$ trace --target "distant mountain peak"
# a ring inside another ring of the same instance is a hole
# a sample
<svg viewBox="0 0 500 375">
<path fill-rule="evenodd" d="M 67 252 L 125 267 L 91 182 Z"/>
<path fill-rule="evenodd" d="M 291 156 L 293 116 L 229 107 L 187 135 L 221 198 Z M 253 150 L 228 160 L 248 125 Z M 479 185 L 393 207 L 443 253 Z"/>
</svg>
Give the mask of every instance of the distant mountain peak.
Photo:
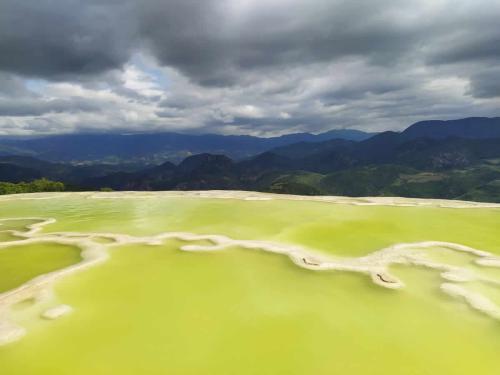
<svg viewBox="0 0 500 375">
<path fill-rule="evenodd" d="M 400 134 L 406 139 L 424 138 L 442 139 L 452 137 L 476 139 L 496 138 L 500 138 L 500 117 L 495 117 L 491 118 L 485 117 L 471 117 L 467 118 L 454 120 L 430 120 L 418 122 L 410 126 Z"/>
</svg>

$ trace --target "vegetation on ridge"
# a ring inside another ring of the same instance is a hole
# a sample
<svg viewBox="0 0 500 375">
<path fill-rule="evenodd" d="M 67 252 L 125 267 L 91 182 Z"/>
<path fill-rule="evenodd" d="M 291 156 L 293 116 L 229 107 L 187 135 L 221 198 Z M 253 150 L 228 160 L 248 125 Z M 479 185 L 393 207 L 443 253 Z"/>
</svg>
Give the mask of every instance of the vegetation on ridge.
<svg viewBox="0 0 500 375">
<path fill-rule="evenodd" d="M 43 178 L 28 182 L 11 183 L 7 182 L 0 182 L 0 195 L 11 194 L 27 193 L 42 192 L 56 192 L 65 191 L 66 187 L 62 182 L 51 181 L 47 179 Z"/>
</svg>

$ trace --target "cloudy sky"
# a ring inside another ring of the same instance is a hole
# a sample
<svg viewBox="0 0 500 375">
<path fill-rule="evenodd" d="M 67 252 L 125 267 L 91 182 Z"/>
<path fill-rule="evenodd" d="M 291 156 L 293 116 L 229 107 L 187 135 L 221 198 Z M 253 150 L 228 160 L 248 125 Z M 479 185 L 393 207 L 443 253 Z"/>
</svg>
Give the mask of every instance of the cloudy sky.
<svg viewBox="0 0 500 375">
<path fill-rule="evenodd" d="M 302 131 L 316 132 L 337 128 L 355 128 L 363 130 L 401 129 L 416 121 L 426 119 L 449 119 L 473 116 L 500 116 L 500 0 L 77 0 L 0 0 L 0 135 L 109 131 L 117 132 L 148 131 L 212 132 L 227 134 L 273 135 Z"/>
</svg>

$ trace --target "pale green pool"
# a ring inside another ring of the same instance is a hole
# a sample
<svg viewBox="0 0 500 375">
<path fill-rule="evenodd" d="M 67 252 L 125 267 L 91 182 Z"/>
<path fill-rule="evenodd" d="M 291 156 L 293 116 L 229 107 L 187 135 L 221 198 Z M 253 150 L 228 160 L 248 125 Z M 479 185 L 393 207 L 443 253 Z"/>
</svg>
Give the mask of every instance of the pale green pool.
<svg viewBox="0 0 500 375">
<path fill-rule="evenodd" d="M 80 251 L 78 248 L 57 244 L 45 244 L 36 244 L 16 246 L 6 249 L 0 250 L 0 293 L 10 290 L 39 275 L 56 270 L 64 268 L 81 260 Z"/>
<path fill-rule="evenodd" d="M 394 266 L 390 269 L 407 284 L 402 290 L 389 290 L 373 284 L 365 275 L 331 271 L 318 272 L 299 268 L 285 256 L 235 248 L 206 253 L 187 253 L 179 250 L 180 241 L 168 240 L 159 246 L 136 244 L 111 248 L 108 262 L 61 279 L 55 285 L 56 301 L 73 306 L 74 313 L 54 321 L 41 320 L 38 315 L 45 306 L 27 303 L 16 307 L 9 316 L 29 331 L 20 341 L 0 347 L 0 374 L 16 375 L 61 374 L 124 374 L 390 374 L 472 374 L 491 375 L 500 373 L 500 321 L 493 319 L 440 292 L 440 273 L 417 267 Z M 57 222 L 44 227 L 43 232 L 111 232 L 142 236 L 174 231 L 225 235 L 235 239 L 262 240 L 300 245 L 330 253 L 355 256 L 364 255 L 395 243 L 433 240 L 455 242 L 500 255 L 500 209 L 361 206 L 286 200 L 254 201 L 196 198 L 96 199 L 69 195 L 48 200 L 22 200 L 0 201 L 0 218 L 31 217 L 55 218 Z M 19 268 L 19 275 L 48 272 L 43 262 L 57 268 L 76 262 L 74 248 L 36 244 L 24 249 L 20 246 L 0 250 L 1 267 Z M 470 262 L 468 255 L 449 254 L 436 248 L 434 257 L 462 265 Z M 16 284 L 15 278 L 0 275 L 0 286 Z M 500 276 L 500 269 L 488 268 L 486 273 Z M 486 291 L 496 300 L 495 288 L 488 286 Z M 470 289 L 482 288 L 471 282 Z M 1 258 L 3 251 L 9 258 Z"/>
</svg>

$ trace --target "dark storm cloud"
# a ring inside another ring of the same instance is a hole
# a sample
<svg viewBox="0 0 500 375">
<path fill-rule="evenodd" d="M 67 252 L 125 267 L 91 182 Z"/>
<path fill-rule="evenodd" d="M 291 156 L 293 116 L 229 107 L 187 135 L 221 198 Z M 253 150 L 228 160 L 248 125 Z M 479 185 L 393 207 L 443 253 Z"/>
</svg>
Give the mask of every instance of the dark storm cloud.
<svg viewBox="0 0 500 375">
<path fill-rule="evenodd" d="M 132 21 L 123 19 L 122 15 L 127 13 L 127 2 L 106 1 L 102 3 L 97 1 L 61 0 L 0 0 L 0 69 L 29 76 L 37 76 L 47 78 L 65 78 L 75 75 L 93 74 L 119 67 L 128 59 L 132 41 L 132 35 L 127 29 L 121 26 L 121 22 L 127 23 Z"/>
<path fill-rule="evenodd" d="M 500 67 L 489 70 L 479 73 L 472 75 L 471 79 L 470 90 L 470 94 L 478 98 L 489 98 L 500 97 Z"/>
<path fill-rule="evenodd" d="M 490 61 L 494 63 L 499 61 L 500 57 L 500 27 L 497 27 L 498 31 L 498 35 L 490 35 L 474 36 L 471 40 L 463 41 L 458 41 L 449 45 L 441 47 L 439 52 L 437 52 L 431 56 L 430 62 L 434 64 L 450 64 L 462 62 L 477 61 Z"/>
<path fill-rule="evenodd" d="M 152 51 L 165 65 L 175 66 L 197 82 L 206 85 L 223 86 L 238 83 L 240 75 L 246 71 L 262 68 L 284 67 L 326 61 L 343 57 L 361 55 L 374 61 L 389 64 L 396 60 L 420 38 L 420 30 L 415 30 L 416 25 L 394 22 L 393 6 L 402 3 L 394 0 L 376 0 L 360 3 L 337 1 L 316 1 L 283 3 L 273 6 L 273 2 L 263 2 L 245 15 L 245 19 L 238 23 L 238 15 L 231 12 L 230 2 L 209 0 L 202 2 L 186 0 L 169 1 L 167 8 L 164 1 L 149 0 L 140 10 L 141 33 L 148 41 Z"/>
<path fill-rule="evenodd" d="M 129 58 L 132 50 L 147 47 L 164 65 L 176 67 L 200 84 L 222 87 L 240 82 L 241 75 L 246 71 L 262 68 L 283 68 L 288 66 L 330 61 L 350 56 L 360 56 L 377 64 L 389 66 L 422 46 L 429 50 L 429 61 L 436 63 L 452 63 L 457 61 L 495 58 L 500 55 L 500 31 L 497 12 L 500 7 L 492 5 L 491 12 L 484 12 L 479 5 L 466 7 L 468 19 L 459 13 L 454 24 L 454 9 L 443 9 L 439 13 L 420 19 L 423 7 L 433 3 L 428 1 L 373 0 L 369 1 L 312 0 L 306 1 L 291 1 L 167 0 L 88 0 L 0 0 L 0 68 L 7 71 L 50 78 L 93 74 L 121 67 Z M 449 11 L 450 19 L 440 19 Z M 475 8 L 480 15 L 475 17 Z"/>
<path fill-rule="evenodd" d="M 493 0 L 482 0 L 478 1 L 460 1 L 456 7 L 450 7 L 447 17 L 443 17 L 440 23 L 433 28 L 433 38 L 426 41 L 425 49 L 428 53 L 427 60 L 432 64 L 453 64 L 467 62 L 480 62 L 498 64 L 500 57 L 500 29 L 499 25 L 500 7 L 500 2 Z"/>
<path fill-rule="evenodd" d="M 413 121 L 428 118 L 464 117 L 470 115 L 499 115 L 500 62 L 500 2 L 492 0 L 203 0 L 0 0 L 0 128 L 19 126 L 28 131 L 58 129 L 81 130 L 86 126 L 141 130 L 146 126 L 156 129 L 194 130 L 265 134 L 298 131 L 322 131 L 330 128 L 351 126 L 376 130 L 404 127 Z M 29 83 L 35 78 L 44 85 Z"/>
<path fill-rule="evenodd" d="M 373 0 L 368 2 L 320 1 L 264 2 L 253 2 L 258 5 L 251 8 L 242 16 L 237 14 L 239 1 L 199 0 L 82 1 L 72 0 L 2 0 L 0 16 L 0 67 L 5 70 L 51 78 L 75 74 L 93 74 L 119 67 L 129 59 L 131 49 L 140 47 L 139 41 L 146 43 L 163 64 L 176 67 L 201 84 L 220 86 L 237 83 L 242 71 L 268 67 L 293 65 L 329 60 L 358 54 L 388 64 L 410 48 L 421 36 L 416 24 L 398 22 L 393 11 L 395 7 L 407 7 L 395 0 Z"/>
</svg>

